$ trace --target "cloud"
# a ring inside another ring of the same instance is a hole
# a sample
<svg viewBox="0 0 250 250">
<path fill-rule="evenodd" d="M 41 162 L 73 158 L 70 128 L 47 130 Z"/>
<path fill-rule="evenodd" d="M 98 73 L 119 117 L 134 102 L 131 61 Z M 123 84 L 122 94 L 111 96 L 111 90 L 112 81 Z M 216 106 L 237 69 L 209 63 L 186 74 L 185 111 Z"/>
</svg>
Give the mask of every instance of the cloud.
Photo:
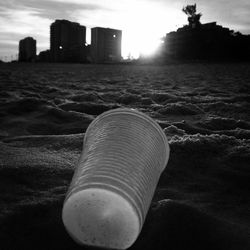
<svg viewBox="0 0 250 250">
<path fill-rule="evenodd" d="M 1 33 L 8 32 L 22 34 L 31 34 L 38 33 L 38 32 L 42 34 L 46 32 L 47 30 L 46 26 L 51 22 L 51 20 L 44 18 L 39 17 L 39 13 L 35 10 L 23 9 L 5 9 L 4 12 L 0 11 L 1 16 L 0 17 L 0 31 Z"/>
<path fill-rule="evenodd" d="M 36 15 L 41 17 L 43 18 L 47 18 L 52 20 L 59 19 L 67 19 L 74 10 L 83 9 L 81 10 L 91 11 L 106 10 L 107 6 L 103 6 L 92 3 L 85 3 L 78 1 L 70 1 L 50 0 L 38 1 L 26 0 L 14 1 L 12 0 L 12 1 L 1 4 L 3 10 L 12 11 L 17 12 L 15 11 L 22 10 L 27 10 L 31 12 L 35 12 Z"/>
<path fill-rule="evenodd" d="M 187 18 L 182 11 L 182 7 L 188 4 L 193 4 L 188 0 L 115 0 L 44 0 L 40 1 L 36 0 L 9 0 L 0 2 L 0 48 L 2 50 L 3 42 L 6 50 L 7 41 L 11 44 L 16 43 L 26 36 L 33 36 L 38 42 L 38 50 L 49 46 L 49 28 L 51 23 L 56 19 L 65 19 L 78 22 L 88 27 L 98 26 L 122 29 L 126 35 L 130 29 L 135 34 L 142 30 L 150 32 L 150 36 L 156 35 L 161 32 L 163 34 L 182 26 L 187 23 Z M 215 21 L 220 25 L 245 33 L 250 33 L 250 0 L 244 0 L 235 1 L 226 0 L 196 0 L 198 12 L 202 12 L 201 22 L 205 23 Z"/>
<path fill-rule="evenodd" d="M 18 53 L 18 42 L 26 36 L 30 36 L 34 37 L 37 41 L 38 51 L 43 49 L 49 46 L 49 28 L 51 21 L 50 19 L 39 16 L 40 12 L 34 9 L 25 8 L 19 9 L 16 7 L 13 9 L 5 7 L 0 7 L 0 40 L 1 42 L 0 47 L 0 51 L 1 55 L 6 55 L 8 50 L 11 55 Z"/>
<path fill-rule="evenodd" d="M 67 19 L 74 10 L 83 9 L 81 10 L 92 11 L 104 10 L 108 8 L 107 7 L 99 5 L 92 3 L 88 3 L 81 1 L 67 1 L 53 0 L 38 1 L 34 6 L 34 1 L 28 0 L 22 0 L 22 5 L 29 8 L 34 8 L 38 11 L 40 16 L 54 20 L 57 19 Z"/>
<path fill-rule="evenodd" d="M 237 31 L 244 31 L 249 30 L 250 22 L 249 18 L 250 14 L 250 1 L 248 0 L 231 1 L 225 0 L 209 0 L 211 1 L 203 0 L 196 0 L 197 6 L 197 11 L 202 13 L 203 15 L 201 19 L 202 23 L 217 21 L 217 24 L 222 25 L 231 29 L 235 29 Z"/>
<path fill-rule="evenodd" d="M 27 36 L 33 36 L 37 41 L 38 51 L 49 47 L 49 31 L 51 23 L 56 19 L 68 19 L 72 21 L 78 21 L 79 17 L 73 13 L 80 9 L 91 13 L 100 11 L 100 15 L 104 11 L 108 11 L 108 6 L 104 6 L 101 1 L 95 3 L 95 0 L 91 1 L 77 1 L 45 0 L 41 1 L 27 0 L 8 0 L 0 3 L 0 39 L 1 43 L 0 46 L 1 51 L 6 50 L 7 43 L 12 44 L 18 44 L 19 40 Z M 13 48 L 11 52 L 13 54 Z"/>
<path fill-rule="evenodd" d="M 32 31 L 37 30 L 42 31 L 43 34 L 45 30 L 45 24 L 47 27 L 56 19 L 74 19 L 70 21 L 74 21 L 80 18 L 71 14 L 75 11 L 80 9 L 84 11 L 91 12 L 100 11 L 107 11 L 109 7 L 98 4 L 94 4 L 95 0 L 91 1 L 79 1 L 75 0 L 71 1 L 64 0 L 45 0 L 41 1 L 27 0 L 10 0 L 0 4 L 0 28 L 3 28 L 0 32 L 4 32 L 11 29 L 16 33 L 26 34 Z M 20 23 L 20 26 L 15 24 Z M 15 31 L 13 29 L 15 25 Z"/>
<path fill-rule="evenodd" d="M 250 32 L 250 18 L 249 20 L 250 12 L 250 0 L 240 0 L 236 1 L 230 0 L 198 0 L 191 2 L 188 0 L 178 0 L 174 1 L 168 0 L 154 0 L 155 3 L 160 3 L 166 6 L 173 6 L 176 10 L 179 10 L 185 21 L 184 23 L 187 23 L 187 19 L 184 14 L 181 10 L 183 6 L 196 3 L 197 7 L 197 13 L 201 12 L 203 14 L 201 20 L 202 23 L 211 22 L 217 21 L 217 24 L 222 25 L 231 29 L 235 29 L 235 31 Z M 148 1 L 154 1 L 150 0 Z"/>
</svg>

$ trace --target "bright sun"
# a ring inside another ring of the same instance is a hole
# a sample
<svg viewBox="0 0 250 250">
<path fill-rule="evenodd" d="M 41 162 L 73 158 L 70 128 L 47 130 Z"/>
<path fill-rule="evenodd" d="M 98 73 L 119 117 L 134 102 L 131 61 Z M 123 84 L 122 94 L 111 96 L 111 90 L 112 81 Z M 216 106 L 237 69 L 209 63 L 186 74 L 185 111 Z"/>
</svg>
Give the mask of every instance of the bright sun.
<svg viewBox="0 0 250 250">
<path fill-rule="evenodd" d="M 133 58 L 137 58 L 141 55 L 150 55 L 154 53 L 159 45 L 160 45 L 161 39 L 172 28 L 176 22 L 176 17 L 173 13 L 171 16 L 171 11 L 167 11 L 166 8 L 161 8 L 161 6 L 152 4 L 153 5 L 145 5 L 137 3 L 137 6 L 133 6 L 132 10 L 127 11 L 127 18 L 125 18 L 125 22 L 123 24 L 122 54 L 124 58 L 132 57 Z"/>
<path fill-rule="evenodd" d="M 185 16 L 178 10 L 182 8 L 178 5 L 166 6 L 163 1 L 145 1 L 147 0 L 134 1 L 125 0 L 118 3 L 114 1 L 114 5 L 115 10 L 112 14 L 108 13 L 102 17 L 104 19 L 95 19 L 93 27 L 100 25 L 100 20 L 105 21 L 107 26 L 116 29 L 122 29 L 122 56 L 124 59 L 131 58 L 136 59 L 141 55 L 148 56 L 153 54 L 161 43 L 163 38 L 167 33 L 176 29 L 185 23 Z M 89 35 L 89 42 L 90 40 L 90 32 Z M 93 18 L 91 15 L 91 21 Z M 84 23 L 83 19 L 82 23 Z"/>
<path fill-rule="evenodd" d="M 137 58 L 141 55 L 152 55 L 156 50 L 160 43 L 160 38 L 150 37 L 150 33 L 146 35 L 145 33 L 141 32 L 138 35 L 138 31 L 130 31 L 126 32 L 128 33 L 124 32 L 123 40 L 122 53 L 122 54 L 124 58 L 128 57 Z"/>
</svg>

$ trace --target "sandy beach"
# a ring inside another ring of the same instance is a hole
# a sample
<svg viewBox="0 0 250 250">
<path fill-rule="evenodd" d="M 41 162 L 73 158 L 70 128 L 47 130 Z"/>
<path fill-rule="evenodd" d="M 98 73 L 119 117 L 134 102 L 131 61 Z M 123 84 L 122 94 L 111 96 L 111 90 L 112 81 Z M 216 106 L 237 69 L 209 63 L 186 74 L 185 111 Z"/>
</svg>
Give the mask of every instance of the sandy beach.
<svg viewBox="0 0 250 250">
<path fill-rule="evenodd" d="M 201 249 L 250 249 L 250 96 L 250 63 L 207 63 L 175 64 L 163 66 L 135 65 L 91 65 L 69 64 L 0 64 L 0 249 L 6 250 L 21 249 L 91 249 L 76 244 L 65 231 L 61 217 L 63 201 L 82 149 L 84 134 L 88 126 L 94 118 L 105 111 L 120 107 L 136 108 L 153 118 L 163 129 L 168 138 L 171 150 L 169 162 L 159 181 L 144 227 L 137 241 L 130 249 L 154 249 L 158 250 Z"/>
</svg>

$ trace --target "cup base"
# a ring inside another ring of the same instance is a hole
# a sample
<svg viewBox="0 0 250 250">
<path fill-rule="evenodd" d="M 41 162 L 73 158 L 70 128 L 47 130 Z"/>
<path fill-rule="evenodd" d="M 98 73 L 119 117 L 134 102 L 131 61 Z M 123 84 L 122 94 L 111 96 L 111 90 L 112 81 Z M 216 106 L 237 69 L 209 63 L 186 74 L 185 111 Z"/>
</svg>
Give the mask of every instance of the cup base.
<svg viewBox="0 0 250 250">
<path fill-rule="evenodd" d="M 132 245 L 138 236 L 140 231 L 140 224 L 138 216 L 135 210 L 127 200 L 118 194 L 108 190 L 95 188 L 91 188 L 83 190 L 71 195 L 65 202 L 62 215 L 64 224 L 68 232 L 74 240 L 81 244 L 98 247 L 116 249 L 126 249 Z"/>
</svg>

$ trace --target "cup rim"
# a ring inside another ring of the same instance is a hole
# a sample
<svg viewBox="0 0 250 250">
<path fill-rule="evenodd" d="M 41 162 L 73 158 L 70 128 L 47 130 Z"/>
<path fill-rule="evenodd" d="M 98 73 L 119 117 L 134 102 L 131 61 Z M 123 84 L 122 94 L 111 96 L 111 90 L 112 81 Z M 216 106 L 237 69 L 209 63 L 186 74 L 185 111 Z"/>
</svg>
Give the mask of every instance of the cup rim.
<svg viewBox="0 0 250 250">
<path fill-rule="evenodd" d="M 159 124 L 153 119 L 149 116 L 138 110 L 133 108 L 118 108 L 114 109 L 107 111 L 104 112 L 95 118 L 90 124 L 87 129 L 85 133 L 84 140 L 84 145 L 87 137 L 86 135 L 88 134 L 92 127 L 94 127 L 98 121 L 99 122 L 102 119 L 111 115 L 120 114 L 124 114 L 133 115 L 147 121 L 152 125 L 154 126 L 154 127 L 158 132 L 161 137 L 163 142 L 165 146 L 165 156 L 164 168 L 165 168 L 168 162 L 169 158 L 170 149 L 168 141 L 166 136 Z M 163 168 L 162 171 L 164 170 Z"/>
</svg>

